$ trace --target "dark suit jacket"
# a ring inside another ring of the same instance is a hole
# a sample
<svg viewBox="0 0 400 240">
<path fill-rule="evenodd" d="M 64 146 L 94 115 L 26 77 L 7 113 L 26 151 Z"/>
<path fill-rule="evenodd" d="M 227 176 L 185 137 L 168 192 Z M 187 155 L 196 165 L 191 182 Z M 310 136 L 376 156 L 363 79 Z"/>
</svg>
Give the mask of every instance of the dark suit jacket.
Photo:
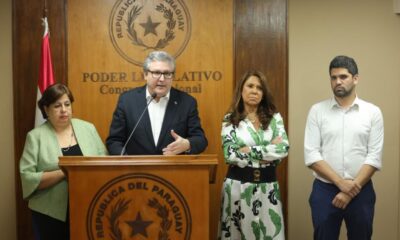
<svg viewBox="0 0 400 240">
<path fill-rule="evenodd" d="M 196 101 L 192 96 L 171 87 L 170 95 L 163 122 L 157 146 L 154 143 L 149 115 L 147 109 L 126 147 L 126 154 L 131 155 L 154 155 L 162 154 L 162 149 L 175 140 L 170 133 L 172 129 L 180 136 L 189 140 L 191 147 L 190 154 L 198 154 L 205 150 L 208 143 L 200 124 Z M 146 106 L 146 86 L 133 89 L 122 94 L 119 98 L 113 117 L 108 138 L 106 140 L 106 144 L 110 155 L 120 155 L 123 147 L 139 118 Z"/>
</svg>

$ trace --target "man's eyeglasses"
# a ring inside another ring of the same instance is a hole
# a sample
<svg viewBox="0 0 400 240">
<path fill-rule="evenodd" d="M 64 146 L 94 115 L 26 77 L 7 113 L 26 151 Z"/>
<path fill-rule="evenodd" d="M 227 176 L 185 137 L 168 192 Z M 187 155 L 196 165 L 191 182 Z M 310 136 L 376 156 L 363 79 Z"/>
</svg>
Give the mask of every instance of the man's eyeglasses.
<svg viewBox="0 0 400 240">
<path fill-rule="evenodd" d="M 153 78 L 158 79 L 161 77 L 162 74 L 164 77 L 164 79 L 171 79 L 173 78 L 175 73 L 173 72 L 166 72 L 152 71 L 148 70 L 148 72 L 150 72 Z"/>
</svg>

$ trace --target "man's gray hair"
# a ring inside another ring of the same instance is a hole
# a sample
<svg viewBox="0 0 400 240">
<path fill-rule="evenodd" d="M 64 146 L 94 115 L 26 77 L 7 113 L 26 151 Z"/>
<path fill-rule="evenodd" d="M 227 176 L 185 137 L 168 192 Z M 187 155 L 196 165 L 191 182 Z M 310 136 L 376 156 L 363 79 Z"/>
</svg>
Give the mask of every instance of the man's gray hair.
<svg viewBox="0 0 400 240">
<path fill-rule="evenodd" d="M 175 60 L 171 55 L 164 51 L 152 51 L 154 52 L 150 52 L 148 56 L 146 58 L 143 64 L 143 68 L 144 72 L 148 72 L 149 71 L 150 63 L 154 62 L 155 61 L 159 61 L 168 63 L 172 68 L 174 73 L 176 65 Z"/>
</svg>

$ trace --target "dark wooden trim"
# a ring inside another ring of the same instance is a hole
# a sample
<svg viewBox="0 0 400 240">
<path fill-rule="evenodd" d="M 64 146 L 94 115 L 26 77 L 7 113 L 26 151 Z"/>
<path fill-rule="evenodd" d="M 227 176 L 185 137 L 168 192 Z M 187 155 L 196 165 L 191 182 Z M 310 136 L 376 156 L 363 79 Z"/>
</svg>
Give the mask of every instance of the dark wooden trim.
<svg viewBox="0 0 400 240">
<path fill-rule="evenodd" d="M 234 75 L 237 83 L 239 81 L 243 73 L 250 69 L 256 69 L 261 71 L 266 75 L 279 112 L 280 112 L 284 119 L 286 129 L 288 132 L 288 44 L 287 21 L 287 0 L 235 0 L 234 9 Z M 288 181 L 288 163 L 286 158 L 278 168 L 278 179 L 280 183 L 282 200 L 283 204 L 284 216 L 286 222 L 285 226 L 286 234 L 288 227 L 287 223 Z"/>
</svg>

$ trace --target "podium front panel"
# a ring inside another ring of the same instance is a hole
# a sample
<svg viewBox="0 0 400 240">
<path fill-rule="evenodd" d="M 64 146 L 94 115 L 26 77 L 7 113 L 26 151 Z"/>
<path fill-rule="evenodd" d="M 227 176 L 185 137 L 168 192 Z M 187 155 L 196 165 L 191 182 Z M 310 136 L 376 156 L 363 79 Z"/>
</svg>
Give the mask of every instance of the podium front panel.
<svg viewBox="0 0 400 240">
<path fill-rule="evenodd" d="M 151 166 L 71 166 L 65 167 L 68 171 L 71 239 L 113 239 L 117 240 L 128 239 L 172 239 L 176 240 L 183 239 L 209 239 L 209 166 L 203 165 L 173 165 Z"/>
</svg>

